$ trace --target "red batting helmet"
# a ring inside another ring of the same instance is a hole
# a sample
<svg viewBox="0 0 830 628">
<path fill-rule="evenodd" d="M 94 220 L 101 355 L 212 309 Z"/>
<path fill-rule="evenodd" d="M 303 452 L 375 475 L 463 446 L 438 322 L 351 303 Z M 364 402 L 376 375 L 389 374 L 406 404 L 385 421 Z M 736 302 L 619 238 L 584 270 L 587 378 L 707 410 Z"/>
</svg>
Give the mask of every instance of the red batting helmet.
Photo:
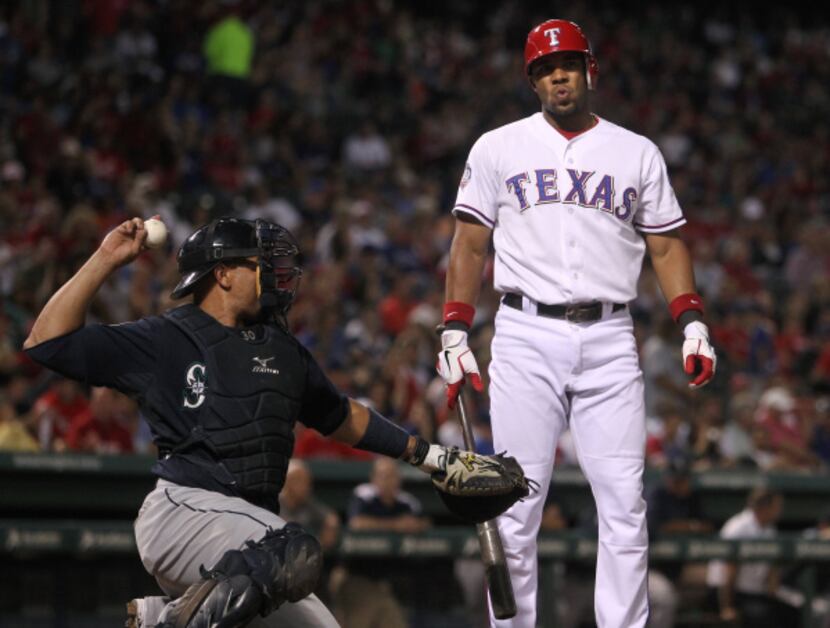
<svg viewBox="0 0 830 628">
<path fill-rule="evenodd" d="M 593 54 L 589 41 L 579 26 L 571 21 L 556 19 L 552 19 L 544 22 L 532 29 L 528 35 L 525 48 L 525 69 L 529 75 L 531 64 L 538 59 L 552 53 L 564 51 L 574 51 L 584 53 L 586 61 L 587 82 L 590 90 L 595 88 L 599 70 L 597 61 Z"/>
</svg>

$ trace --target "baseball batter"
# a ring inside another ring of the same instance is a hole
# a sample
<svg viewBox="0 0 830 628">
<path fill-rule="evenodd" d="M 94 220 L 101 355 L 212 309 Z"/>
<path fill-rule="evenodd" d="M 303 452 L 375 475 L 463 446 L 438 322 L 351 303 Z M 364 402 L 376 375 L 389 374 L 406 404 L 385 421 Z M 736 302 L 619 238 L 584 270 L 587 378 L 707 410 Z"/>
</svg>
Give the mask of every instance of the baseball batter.
<svg viewBox="0 0 830 628">
<path fill-rule="evenodd" d="M 445 325 L 437 368 L 447 383 L 448 402 L 452 407 L 467 374 L 476 390 L 483 389 L 478 367 L 467 345 L 467 332 L 472 322 L 491 235 L 495 251 L 494 286 L 503 296 L 495 321 L 490 380 L 491 419 L 495 447 L 516 457 L 529 477 L 548 486 L 559 434 L 570 427 L 582 468 L 592 489 L 600 519 L 595 594 L 596 621 L 601 628 L 645 627 L 647 619 L 647 536 L 642 485 L 645 437 L 643 382 L 627 303 L 633 300 L 644 255 L 647 250 L 671 313 L 684 331 L 684 366 L 693 388 L 706 384 L 714 374 L 716 360 L 703 319 L 703 302 L 696 292 L 689 252 L 676 231 L 685 221 L 669 181 L 662 155 L 651 141 L 590 113 L 590 93 L 597 85 L 598 63 L 582 30 L 572 22 L 550 19 L 529 32 L 525 50 L 525 66 L 530 84 L 541 102 L 541 112 L 483 134 L 470 150 L 453 211 L 457 221 L 446 284 Z M 536 539 L 546 493 L 542 491 L 515 505 L 498 519 L 518 603 L 518 616 L 492 625 L 531 628 L 535 626 L 537 583 Z"/>
<path fill-rule="evenodd" d="M 477 495 L 490 484 L 496 496 L 504 492 L 498 459 L 435 446 L 409 434 L 369 408 L 339 393 L 304 347 L 288 331 L 284 316 L 292 304 L 301 273 L 298 245 L 288 231 L 274 223 L 223 218 L 197 229 L 184 243 L 177 256 L 182 277 L 172 296 L 193 295 L 193 302 L 159 315 L 117 325 L 84 325 L 85 314 L 98 289 L 115 270 L 135 259 L 146 246 L 147 230 L 137 217 L 111 231 L 91 258 L 45 305 L 24 345 L 31 358 L 67 376 L 95 385 L 113 387 L 136 398 L 152 429 L 160 456 L 152 471 L 160 478 L 142 505 L 135 524 L 136 542 L 143 563 L 167 595 L 141 599 L 132 603 L 130 626 L 229 628 L 244 626 L 335 627 L 337 622 L 312 592 L 318 583 L 322 561 L 320 543 L 298 525 L 281 519 L 278 500 L 294 445 L 293 428 L 297 420 L 333 438 L 362 449 L 406 460 L 433 475 L 433 480 L 465 495 L 465 484 Z"/>
</svg>

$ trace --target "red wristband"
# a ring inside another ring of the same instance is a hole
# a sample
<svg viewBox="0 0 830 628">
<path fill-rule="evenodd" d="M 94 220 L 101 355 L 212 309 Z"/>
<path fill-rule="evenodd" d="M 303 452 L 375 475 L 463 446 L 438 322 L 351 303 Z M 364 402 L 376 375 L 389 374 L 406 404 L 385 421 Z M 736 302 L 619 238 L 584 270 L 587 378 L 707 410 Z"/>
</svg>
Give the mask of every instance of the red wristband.
<svg viewBox="0 0 830 628">
<path fill-rule="evenodd" d="M 475 308 L 472 306 L 463 302 L 454 301 L 445 303 L 443 313 L 443 320 L 445 324 L 454 321 L 458 321 L 467 325 L 467 327 L 472 327 L 472 323 L 475 315 Z"/>
<path fill-rule="evenodd" d="M 682 314 L 687 311 L 692 310 L 698 311 L 703 316 L 704 310 L 703 300 L 701 296 L 695 293 L 686 293 L 674 298 L 669 305 L 670 314 L 676 323 Z"/>
</svg>

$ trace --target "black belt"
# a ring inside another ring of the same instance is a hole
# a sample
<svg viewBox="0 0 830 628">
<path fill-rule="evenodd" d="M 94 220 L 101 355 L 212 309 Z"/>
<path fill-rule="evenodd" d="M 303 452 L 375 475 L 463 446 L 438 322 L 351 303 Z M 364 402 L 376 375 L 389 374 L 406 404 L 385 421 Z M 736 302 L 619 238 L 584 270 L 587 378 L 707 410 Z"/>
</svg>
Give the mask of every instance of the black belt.
<svg viewBox="0 0 830 628">
<path fill-rule="evenodd" d="M 603 306 L 602 302 L 593 302 L 564 305 L 550 304 L 537 304 L 536 315 L 558 319 L 563 319 L 573 322 L 592 322 L 602 319 Z M 522 295 L 514 293 L 506 293 L 501 300 L 504 304 L 515 309 L 522 310 Z M 611 311 L 616 312 L 625 308 L 627 304 L 613 303 Z"/>
</svg>

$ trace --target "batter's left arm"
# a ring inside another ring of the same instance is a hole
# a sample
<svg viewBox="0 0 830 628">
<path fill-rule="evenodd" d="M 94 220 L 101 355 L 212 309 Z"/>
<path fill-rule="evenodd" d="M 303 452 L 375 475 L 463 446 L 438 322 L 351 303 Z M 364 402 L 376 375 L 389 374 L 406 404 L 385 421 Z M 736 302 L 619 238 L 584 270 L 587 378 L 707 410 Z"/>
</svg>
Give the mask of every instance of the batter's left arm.
<svg viewBox="0 0 830 628">
<path fill-rule="evenodd" d="M 661 289 L 668 304 L 683 294 L 694 293 L 696 289 L 691 257 L 688 248 L 679 235 L 678 229 L 661 233 L 645 233 L 645 239 L 650 258 Z"/>
<path fill-rule="evenodd" d="M 672 317 L 683 327 L 685 339 L 683 346 L 684 371 L 693 377 L 689 385 L 693 388 L 702 386 L 709 382 L 714 375 L 717 361 L 715 352 L 710 343 L 708 327 L 703 323 L 703 301 L 701 296 L 696 293 L 694 274 L 691 257 L 688 248 L 679 235 L 678 229 L 661 233 L 646 233 L 644 237 L 654 270 L 661 289 L 668 303 Z"/>
</svg>

